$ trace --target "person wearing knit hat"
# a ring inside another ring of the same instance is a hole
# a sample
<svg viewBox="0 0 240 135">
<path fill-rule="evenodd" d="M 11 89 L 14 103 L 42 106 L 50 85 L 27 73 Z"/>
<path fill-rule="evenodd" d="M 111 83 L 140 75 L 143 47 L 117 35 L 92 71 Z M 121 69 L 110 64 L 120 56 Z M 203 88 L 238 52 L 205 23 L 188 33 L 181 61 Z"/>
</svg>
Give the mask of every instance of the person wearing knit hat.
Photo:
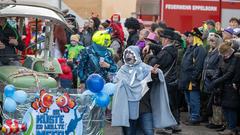
<svg viewBox="0 0 240 135">
<path fill-rule="evenodd" d="M 78 81 L 77 76 L 76 69 L 74 69 L 74 64 L 76 61 L 80 53 L 84 48 L 85 47 L 80 44 L 79 43 L 80 36 L 77 34 L 73 34 L 75 35 L 71 35 L 70 40 L 70 44 L 65 45 L 65 50 L 64 57 L 67 59 L 68 63 L 68 64 L 71 68 L 73 76 L 73 81 L 72 79 L 73 84 L 73 88 L 77 88 L 77 83 Z"/>
<path fill-rule="evenodd" d="M 231 40 L 233 37 L 234 30 L 233 29 L 229 27 L 229 28 L 224 29 L 223 33 L 222 31 L 223 39 L 224 41 L 229 40 Z"/>
<path fill-rule="evenodd" d="M 220 59 L 219 64 L 221 66 L 218 66 L 216 73 L 212 79 L 211 83 L 209 87 L 209 88 L 213 90 L 218 88 L 221 93 L 222 97 L 221 98 L 221 106 L 224 113 L 224 118 L 226 121 L 227 125 L 226 130 L 222 131 L 224 132 L 219 132 L 220 135 L 234 135 L 237 127 L 237 113 L 239 108 L 240 102 L 240 98 L 238 88 L 238 84 L 235 84 L 235 74 L 237 74 L 238 70 L 236 70 L 239 63 L 237 62 L 239 61 L 235 55 L 235 50 L 231 47 L 232 43 L 227 41 L 226 41 L 221 44 L 219 48 L 219 52 L 222 58 Z"/>
<path fill-rule="evenodd" d="M 81 50 L 85 48 L 81 45 L 79 43 L 80 36 L 77 34 L 74 35 L 71 35 L 70 40 L 70 44 L 65 45 L 66 50 L 65 51 L 64 57 L 67 59 L 69 60 L 67 61 L 73 61 L 74 59 L 76 60 Z"/>
<path fill-rule="evenodd" d="M 240 28 L 235 28 L 234 31 L 234 33 L 233 33 L 235 37 L 236 38 L 240 38 Z"/>
</svg>

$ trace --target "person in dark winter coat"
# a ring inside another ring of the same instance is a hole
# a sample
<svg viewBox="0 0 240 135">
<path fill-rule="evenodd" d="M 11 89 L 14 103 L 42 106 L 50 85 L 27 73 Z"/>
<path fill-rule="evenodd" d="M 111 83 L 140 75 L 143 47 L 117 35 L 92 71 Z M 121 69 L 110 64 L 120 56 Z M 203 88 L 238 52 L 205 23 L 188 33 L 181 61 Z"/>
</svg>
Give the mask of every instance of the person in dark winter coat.
<svg viewBox="0 0 240 135">
<path fill-rule="evenodd" d="M 199 124 L 200 120 L 200 85 L 201 75 L 203 68 L 204 61 L 206 54 L 206 52 L 204 48 L 203 49 L 203 44 L 201 38 L 202 35 L 200 34 L 199 30 L 195 29 L 193 33 L 187 32 L 187 37 L 188 47 L 184 55 L 182 60 L 181 67 L 179 83 L 179 89 L 183 90 L 185 94 L 185 98 L 188 105 L 190 118 L 188 122 L 185 123 L 191 125 Z"/>
<path fill-rule="evenodd" d="M 238 69 L 236 69 L 237 62 L 237 58 L 236 58 L 234 49 L 232 49 L 231 44 L 231 42 L 225 42 L 220 46 L 219 51 L 222 57 L 221 57 L 218 69 L 209 87 L 212 89 L 215 88 L 219 88 L 221 93 L 222 93 L 222 106 L 224 114 L 224 116 L 227 122 L 227 130 L 220 132 L 221 135 L 225 135 L 234 134 L 234 130 L 236 129 L 237 125 L 237 108 L 238 110 L 240 104 L 240 100 L 239 91 L 234 87 L 233 82 L 235 74 Z"/>
<path fill-rule="evenodd" d="M 175 33 L 172 31 L 167 29 L 166 28 L 161 36 L 162 38 L 162 47 L 161 51 L 159 51 L 157 55 L 153 57 L 149 60 L 149 64 L 153 66 L 156 64 L 158 64 L 160 69 L 162 70 L 164 74 L 167 73 L 165 77 L 167 85 L 168 84 L 174 82 L 177 78 L 176 73 L 175 75 L 176 70 L 174 65 L 175 65 L 177 58 L 177 48 L 173 45 L 174 35 Z M 170 72 L 169 70 L 170 68 Z"/>
<path fill-rule="evenodd" d="M 210 92 L 213 91 L 208 88 L 211 81 L 215 73 L 218 66 L 219 60 L 220 58 L 218 49 L 219 45 L 223 42 L 222 38 L 218 35 L 214 33 L 210 33 L 208 38 L 208 42 L 211 48 L 210 49 L 207 56 L 206 56 L 204 64 L 203 78 L 204 84 L 204 91 L 208 93 L 212 93 Z"/>
<path fill-rule="evenodd" d="M 174 44 L 174 38 L 176 33 L 173 31 L 169 29 L 165 29 L 162 34 L 161 36 L 162 40 L 162 46 L 161 51 L 158 52 L 156 56 L 155 54 L 152 58 L 149 59 L 149 63 L 151 66 L 158 65 L 159 65 L 159 68 L 163 71 L 167 87 L 169 98 L 171 110 L 175 118 L 178 123 L 180 122 L 178 109 L 177 102 L 177 69 L 176 71 L 177 66 L 176 65 L 177 61 L 178 51 Z M 172 127 L 172 128 L 173 133 L 174 132 L 179 132 L 182 130 L 177 126 Z"/>
<path fill-rule="evenodd" d="M 8 23 L 6 18 L 2 17 L 0 17 L 0 65 L 20 65 L 20 64 L 17 60 L 17 55 L 16 50 L 24 51 L 25 47 L 24 43 L 23 42 L 16 29 L 14 28 Z"/>
<path fill-rule="evenodd" d="M 207 39 L 209 46 L 210 44 L 210 49 L 205 59 L 203 73 L 203 79 L 202 77 L 203 83 L 203 94 L 201 99 L 203 100 L 202 103 L 203 113 L 203 118 L 210 120 L 208 125 L 206 127 L 213 129 L 220 128 L 223 124 L 223 116 L 220 114 L 222 114 L 220 102 L 220 95 L 213 92 L 214 91 L 213 89 L 209 89 L 209 86 L 217 70 L 219 63 L 220 57 L 218 49 L 220 45 L 221 43 L 222 45 L 223 40 L 218 34 L 214 33 L 209 33 L 208 39 Z M 207 117 L 209 117 L 212 116 L 210 119 Z"/>
<path fill-rule="evenodd" d="M 80 39 L 80 40 L 85 47 L 90 46 L 92 43 L 92 38 L 93 34 L 97 31 L 99 26 L 101 22 L 99 19 L 100 18 L 94 17 L 90 18 L 87 22 L 85 22 L 83 30 L 82 31 L 81 30 L 79 34 L 81 38 Z"/>
<path fill-rule="evenodd" d="M 130 17 L 131 18 L 127 18 L 124 24 L 124 25 L 127 29 L 129 33 L 129 36 L 127 42 L 127 46 L 133 45 L 137 45 L 136 44 L 139 39 L 139 35 L 138 31 L 140 28 L 140 24 L 136 18 Z"/>
</svg>

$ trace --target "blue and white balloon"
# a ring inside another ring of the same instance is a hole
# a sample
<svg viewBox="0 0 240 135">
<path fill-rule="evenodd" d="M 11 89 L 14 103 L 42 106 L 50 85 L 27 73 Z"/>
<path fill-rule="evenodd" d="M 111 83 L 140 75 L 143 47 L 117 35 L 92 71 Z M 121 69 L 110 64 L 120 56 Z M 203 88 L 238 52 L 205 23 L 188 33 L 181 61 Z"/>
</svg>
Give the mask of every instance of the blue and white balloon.
<svg viewBox="0 0 240 135">
<path fill-rule="evenodd" d="M 104 93 L 108 94 L 110 96 L 114 95 L 114 94 L 116 90 L 116 85 L 112 83 L 106 83 L 104 86 L 103 90 L 101 91 Z"/>
<path fill-rule="evenodd" d="M 13 85 L 7 85 L 6 87 L 5 85 L 4 91 L 4 95 L 7 97 L 12 97 L 13 96 L 16 89 L 15 88 Z"/>
<path fill-rule="evenodd" d="M 10 113 L 14 113 L 16 110 L 17 105 L 15 101 L 11 98 L 7 97 L 4 102 L 4 104 L 3 108 L 6 112 Z"/>
<path fill-rule="evenodd" d="M 14 93 L 14 94 L 12 98 L 17 102 L 17 103 L 22 104 L 25 102 L 26 102 L 28 94 L 27 96 L 27 93 L 24 91 L 20 90 L 15 92 Z"/>
<path fill-rule="evenodd" d="M 89 90 L 94 93 L 98 93 L 101 92 L 102 88 L 103 90 L 104 84 L 104 79 L 98 74 L 91 74 L 86 81 L 86 85 Z"/>
<path fill-rule="evenodd" d="M 110 102 L 110 97 L 105 93 L 101 93 L 103 92 L 99 93 L 96 93 L 96 96 L 95 101 L 97 106 L 102 107 L 107 107 Z"/>
</svg>

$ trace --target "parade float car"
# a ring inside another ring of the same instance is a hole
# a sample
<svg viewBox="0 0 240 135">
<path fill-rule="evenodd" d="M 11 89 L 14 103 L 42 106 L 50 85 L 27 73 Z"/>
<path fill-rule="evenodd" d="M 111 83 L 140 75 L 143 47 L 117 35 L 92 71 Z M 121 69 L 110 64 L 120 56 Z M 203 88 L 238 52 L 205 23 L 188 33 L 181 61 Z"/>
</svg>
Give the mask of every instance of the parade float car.
<svg viewBox="0 0 240 135">
<path fill-rule="evenodd" d="M 2 92 L 4 85 L 10 84 L 14 85 L 17 89 L 21 89 L 40 88 L 38 87 L 44 88 L 48 88 L 50 89 L 57 88 L 57 81 L 53 77 L 49 76 L 53 74 L 58 74 L 62 73 L 60 65 L 56 59 L 51 57 L 51 49 L 53 45 L 53 31 L 55 25 L 59 25 L 64 26 L 66 30 L 71 31 L 71 30 L 68 26 L 66 21 L 62 13 L 57 8 L 51 7 L 45 4 L 20 2 L 22 3 L 15 2 L 9 1 L 11 2 L 0 2 L 0 17 L 4 17 L 8 18 L 11 17 L 15 17 L 20 18 L 20 24 L 18 29 L 22 29 L 21 27 L 25 19 L 27 18 L 44 20 L 46 29 L 45 34 L 44 48 L 40 48 L 43 53 L 43 57 L 38 57 L 35 55 L 28 55 L 24 57 L 24 63 L 20 66 L 0 66 L 0 88 Z M 19 32 L 21 37 L 21 32 Z"/>
<path fill-rule="evenodd" d="M 37 48 L 37 51 L 43 52 L 43 55 L 29 55 L 22 57 L 24 61 L 22 66 L 0 66 L 0 125 L 0 129 L 4 134 L 13 135 L 17 134 L 22 135 L 36 135 L 40 134 L 49 135 L 57 134 L 76 135 L 103 135 L 104 109 L 97 107 L 96 97 L 97 93 L 93 93 L 87 90 L 85 94 L 81 93 L 70 95 L 67 90 L 63 92 L 58 88 L 57 81 L 51 76 L 54 74 L 58 74 L 62 73 L 60 65 L 56 59 L 52 57 L 51 52 L 53 45 L 53 32 L 55 25 L 59 25 L 64 26 L 65 30 L 72 31 L 68 26 L 62 14 L 59 10 L 46 5 L 29 3 L 22 3 L 25 0 L 21 0 L 21 3 L 13 2 L 12 1 L 4 3 L 0 1 L 0 17 L 15 17 L 24 19 L 27 18 L 32 18 L 44 20 L 45 24 L 45 35 L 44 48 Z M 23 101 L 22 95 L 16 94 L 17 92 L 25 93 L 25 100 Z M 15 92 L 10 97 L 7 91 Z M 110 98 L 103 98 L 109 103 Z M 23 21 L 20 20 L 20 26 Z M 106 93 L 105 97 L 109 97 Z M 94 85 L 97 86 L 96 81 Z M 100 87 L 103 89 L 104 85 Z M 19 32 L 21 37 L 21 32 Z M 102 93 L 99 97 L 103 95 Z"/>
</svg>

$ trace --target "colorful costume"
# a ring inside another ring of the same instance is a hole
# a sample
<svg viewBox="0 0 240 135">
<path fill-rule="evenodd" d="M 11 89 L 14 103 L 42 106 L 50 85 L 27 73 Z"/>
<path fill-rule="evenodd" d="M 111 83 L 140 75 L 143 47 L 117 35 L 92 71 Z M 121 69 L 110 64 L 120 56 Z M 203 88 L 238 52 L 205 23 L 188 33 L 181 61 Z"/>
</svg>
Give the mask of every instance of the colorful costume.
<svg viewBox="0 0 240 135">
<path fill-rule="evenodd" d="M 151 77 L 151 73 L 152 67 L 146 64 L 141 61 L 140 53 L 140 49 L 136 46 L 129 46 L 124 52 L 123 56 L 125 64 L 123 65 L 117 73 L 115 80 L 117 89 L 116 94 L 115 92 L 113 100 L 112 117 L 112 126 L 118 126 L 129 127 L 130 125 L 129 120 L 134 120 L 138 119 L 139 115 L 139 107 L 140 101 L 143 97 L 149 90 L 147 83 L 152 81 Z M 154 83 L 151 88 L 152 90 L 149 95 L 150 96 L 153 121 L 153 128 L 160 128 L 169 127 L 177 124 L 171 112 L 169 105 L 168 95 L 165 81 L 164 76 L 161 70 L 158 70 L 159 83 Z M 131 55 L 131 57 L 134 57 L 134 60 L 130 60 L 128 55 Z"/>
<path fill-rule="evenodd" d="M 79 65 L 78 66 L 78 73 L 80 80 L 80 81 L 84 83 L 89 75 L 93 73 L 97 73 L 101 75 L 105 80 L 106 82 L 110 81 L 108 75 L 109 73 L 113 73 L 117 71 L 117 67 L 113 60 L 112 55 L 112 54 L 107 48 L 110 44 L 111 38 L 110 40 L 110 35 L 106 33 L 103 32 L 105 31 L 99 31 L 95 33 L 92 39 L 93 39 L 93 41 L 92 45 L 87 47 L 84 49 L 83 49 L 78 58 Z M 103 60 L 107 63 L 111 65 L 110 66 L 109 68 L 102 68 L 99 63 L 101 58 Z"/>
<path fill-rule="evenodd" d="M 84 46 L 80 45 L 79 46 L 79 41 L 80 37 L 77 35 L 72 35 L 71 38 L 71 44 L 69 44 L 65 45 L 66 48 L 65 53 L 66 51 L 65 56 L 65 58 L 70 59 L 70 60 L 77 59 L 78 55 L 79 55 L 80 51 L 84 49 Z"/>
<path fill-rule="evenodd" d="M 73 46 L 70 44 L 68 44 L 65 46 L 68 53 L 67 57 L 68 59 L 72 59 L 77 58 L 81 50 L 85 48 L 84 47 L 80 45 Z"/>
</svg>

